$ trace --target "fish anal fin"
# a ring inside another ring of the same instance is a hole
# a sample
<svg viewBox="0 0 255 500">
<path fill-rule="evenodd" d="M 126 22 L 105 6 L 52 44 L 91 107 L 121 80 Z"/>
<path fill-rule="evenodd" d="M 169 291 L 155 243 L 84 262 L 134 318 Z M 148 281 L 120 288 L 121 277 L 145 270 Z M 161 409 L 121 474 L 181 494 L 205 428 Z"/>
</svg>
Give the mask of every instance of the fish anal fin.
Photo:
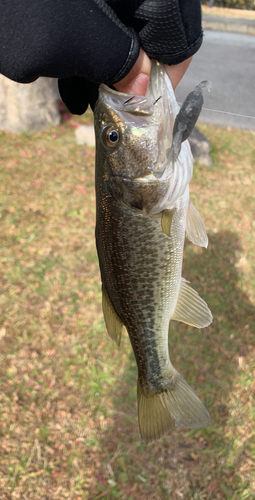
<svg viewBox="0 0 255 500">
<path fill-rule="evenodd" d="M 139 426 L 142 439 L 146 444 L 154 441 L 158 439 L 166 432 L 170 430 L 174 427 L 184 427 L 194 429 L 205 427 L 210 424 L 210 417 L 205 407 L 193 390 L 181 375 L 172 367 L 173 372 L 171 386 L 162 392 L 149 396 L 143 390 L 142 385 L 138 379 L 138 410 Z"/>
<path fill-rule="evenodd" d="M 188 282 L 182 278 L 181 283 L 180 290 L 176 307 L 173 315 L 171 319 L 182 322 L 197 328 L 203 328 L 207 326 L 211 323 L 213 318 L 211 312 L 206 303 L 193 288 L 189 286 Z"/>
<path fill-rule="evenodd" d="M 193 243 L 200 246 L 207 248 L 208 244 L 208 239 L 205 226 L 203 221 L 199 214 L 193 205 L 189 203 L 186 220 L 186 235 L 189 240 Z"/>
<path fill-rule="evenodd" d="M 170 231 L 173 217 L 175 210 L 167 210 L 167 209 L 162 212 L 161 222 L 161 226 L 164 233 L 168 236 L 170 236 Z"/>
<path fill-rule="evenodd" d="M 120 346 L 122 333 L 124 326 L 121 320 L 117 314 L 113 306 L 110 298 L 104 286 L 102 286 L 102 305 L 104 317 L 105 322 L 108 334 L 114 340 L 118 346 Z"/>
</svg>

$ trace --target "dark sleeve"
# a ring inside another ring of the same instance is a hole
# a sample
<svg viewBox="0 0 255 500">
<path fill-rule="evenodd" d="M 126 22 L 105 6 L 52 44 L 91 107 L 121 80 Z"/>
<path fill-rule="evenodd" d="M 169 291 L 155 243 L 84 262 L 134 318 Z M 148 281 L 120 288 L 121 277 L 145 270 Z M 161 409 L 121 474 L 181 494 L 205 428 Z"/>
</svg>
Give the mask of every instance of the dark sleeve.
<svg viewBox="0 0 255 500">
<path fill-rule="evenodd" d="M 104 82 L 111 84 L 123 78 L 130 70 L 134 64 L 139 54 L 139 39 L 134 30 L 121 22 L 108 4 L 103 0 L 0 0 L 0 73 L 17 82 L 26 83 L 30 82 L 41 76 L 64 78 L 76 75 L 98 83 Z"/>
</svg>

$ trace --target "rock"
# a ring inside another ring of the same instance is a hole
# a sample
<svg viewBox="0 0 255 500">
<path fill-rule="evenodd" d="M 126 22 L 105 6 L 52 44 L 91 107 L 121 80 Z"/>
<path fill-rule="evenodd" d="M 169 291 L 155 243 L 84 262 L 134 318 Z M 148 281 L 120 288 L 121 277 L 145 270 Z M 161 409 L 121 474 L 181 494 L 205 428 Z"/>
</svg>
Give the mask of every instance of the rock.
<svg viewBox="0 0 255 500">
<path fill-rule="evenodd" d="M 192 132 L 188 140 L 189 140 L 194 160 L 203 165 L 207 166 L 211 166 L 212 162 L 210 157 L 209 154 L 211 147 L 210 149 L 210 144 L 207 138 L 195 127 Z"/>
<path fill-rule="evenodd" d="M 37 132 L 42 130 L 51 125 L 56 125 L 60 123 L 60 114 L 58 108 L 58 103 L 59 97 L 57 84 L 57 80 L 43 77 L 29 84 L 21 84 L 12 81 L 0 74 L 0 129 L 16 133 L 26 131 Z"/>
<path fill-rule="evenodd" d="M 76 144 L 81 145 L 85 144 L 88 146 L 95 146 L 95 139 L 94 126 L 92 125 L 88 126 L 84 125 L 82 125 L 76 129 L 75 132 Z"/>
</svg>

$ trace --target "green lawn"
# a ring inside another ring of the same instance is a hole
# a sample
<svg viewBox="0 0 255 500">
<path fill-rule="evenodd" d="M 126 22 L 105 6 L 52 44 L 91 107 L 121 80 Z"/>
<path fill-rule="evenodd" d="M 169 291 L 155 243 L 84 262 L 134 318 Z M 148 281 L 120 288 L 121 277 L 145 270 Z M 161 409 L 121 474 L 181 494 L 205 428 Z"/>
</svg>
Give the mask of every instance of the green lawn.
<svg viewBox="0 0 255 500">
<path fill-rule="evenodd" d="M 214 316 L 213 325 L 202 331 L 173 321 L 170 326 L 169 344 L 173 364 L 189 382 L 206 405 L 213 421 L 209 427 L 198 431 L 176 430 L 159 441 L 146 447 L 140 440 L 137 418 L 136 389 L 137 369 L 128 338 L 124 338 L 119 350 L 107 336 L 101 309 L 101 288 L 94 237 L 95 213 L 94 170 L 94 150 L 75 144 L 74 130 L 76 119 L 72 118 L 59 127 L 37 135 L 22 135 L 0 134 L 0 215 L 1 219 L 0 286 L 0 434 L 0 500 L 18 499 L 31 500 L 76 499 L 171 500 L 255 499 L 255 367 L 255 318 L 254 313 L 255 291 L 255 197 L 255 133 L 199 126 L 212 144 L 212 168 L 195 165 L 190 197 L 206 224 L 210 244 L 207 250 L 186 243 L 183 275 L 207 302 Z M 91 117 L 87 115 L 81 122 L 89 121 Z"/>
</svg>

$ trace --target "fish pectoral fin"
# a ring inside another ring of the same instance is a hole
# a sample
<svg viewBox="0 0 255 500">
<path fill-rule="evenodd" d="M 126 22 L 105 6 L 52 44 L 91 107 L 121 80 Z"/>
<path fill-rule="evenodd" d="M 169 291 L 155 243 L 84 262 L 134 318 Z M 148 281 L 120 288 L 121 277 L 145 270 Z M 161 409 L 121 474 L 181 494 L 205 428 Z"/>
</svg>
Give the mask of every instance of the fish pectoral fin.
<svg viewBox="0 0 255 500">
<path fill-rule="evenodd" d="M 113 306 L 110 298 L 104 286 L 102 286 L 102 305 L 105 323 L 106 325 L 107 331 L 112 340 L 114 340 L 118 346 L 120 346 L 122 333 L 124 326 L 121 320 L 115 310 Z"/>
<path fill-rule="evenodd" d="M 138 379 L 138 412 L 139 426 L 142 439 L 146 444 L 154 441 L 158 439 L 166 432 L 175 427 L 184 427 L 194 429 L 202 428 L 210 424 L 210 416 L 204 405 L 183 377 L 172 367 L 170 376 L 171 378 L 170 386 L 160 393 L 149 395 L 144 393 L 142 385 Z"/>
<path fill-rule="evenodd" d="M 205 226 L 203 221 L 199 214 L 193 205 L 189 202 L 189 207 L 187 212 L 186 223 L 186 237 L 193 243 L 203 247 L 207 248 L 208 244 L 208 239 Z"/>
<path fill-rule="evenodd" d="M 176 307 L 173 315 L 171 319 L 182 322 L 197 328 L 203 328 L 207 326 L 211 323 L 213 318 L 210 310 L 205 302 L 193 288 L 188 285 L 189 282 L 182 278 L 180 290 L 178 299 Z"/>
<path fill-rule="evenodd" d="M 171 226 L 172 221 L 175 210 L 169 210 L 165 209 L 167 210 L 163 210 L 161 220 L 161 226 L 164 233 L 168 236 L 170 236 L 170 232 Z"/>
</svg>

